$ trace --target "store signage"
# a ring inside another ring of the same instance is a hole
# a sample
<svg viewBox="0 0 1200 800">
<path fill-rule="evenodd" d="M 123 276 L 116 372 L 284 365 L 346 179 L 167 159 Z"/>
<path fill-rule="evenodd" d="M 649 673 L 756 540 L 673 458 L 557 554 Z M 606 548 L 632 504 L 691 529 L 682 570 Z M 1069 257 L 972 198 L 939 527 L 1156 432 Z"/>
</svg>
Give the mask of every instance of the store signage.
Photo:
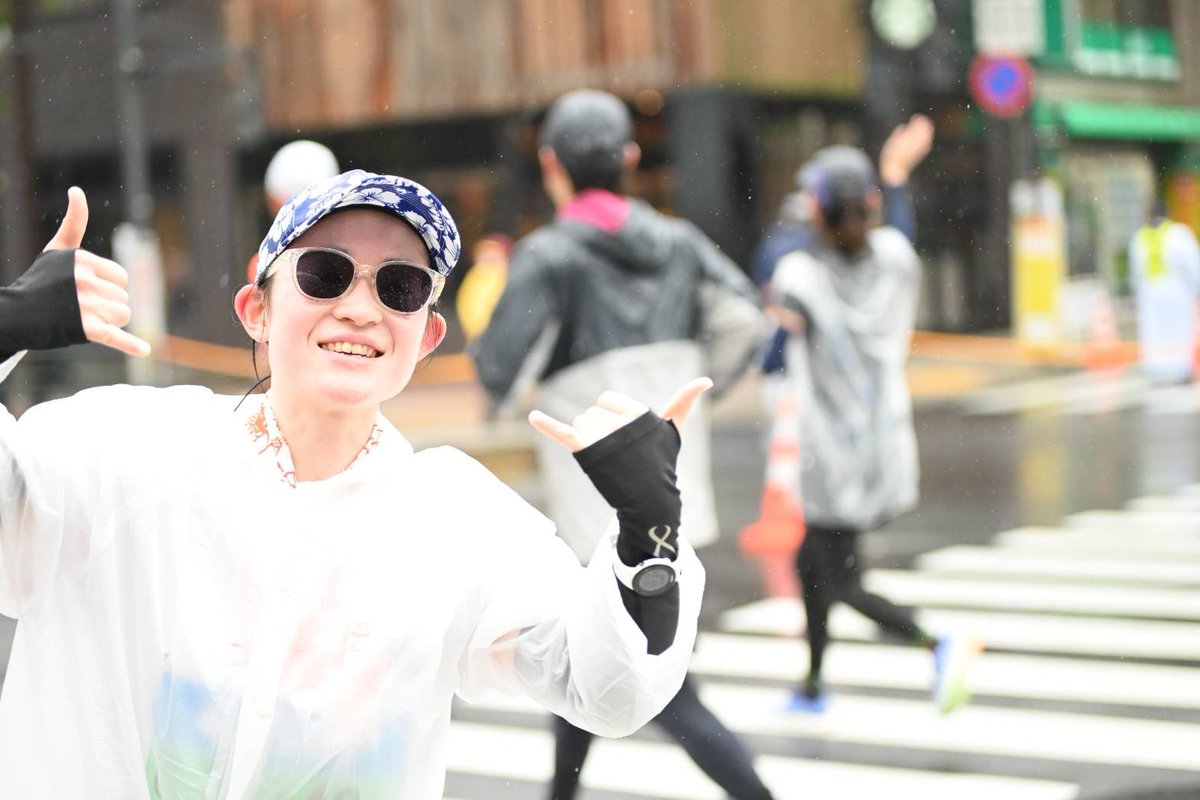
<svg viewBox="0 0 1200 800">
<path fill-rule="evenodd" d="M 1063 293 L 1067 270 L 1064 202 L 1063 193 L 1056 181 L 1044 178 L 1035 180 L 1020 179 L 1014 182 L 1010 190 L 1011 230 L 1011 274 L 1013 290 L 1013 318 L 1016 336 L 1022 346 L 1032 350 L 1052 350 L 1061 344 L 1063 335 Z"/>
<path fill-rule="evenodd" d="M 973 0 L 972 7 L 975 48 L 979 54 L 1035 57 L 1043 54 L 1046 44 L 1043 0 Z"/>
<path fill-rule="evenodd" d="M 969 85 L 972 97 L 987 113 L 997 117 L 1010 117 L 1019 116 L 1028 108 L 1032 98 L 1033 72 L 1027 61 L 1021 57 L 998 56 L 976 56 L 971 65 L 969 75 Z"/>
</svg>

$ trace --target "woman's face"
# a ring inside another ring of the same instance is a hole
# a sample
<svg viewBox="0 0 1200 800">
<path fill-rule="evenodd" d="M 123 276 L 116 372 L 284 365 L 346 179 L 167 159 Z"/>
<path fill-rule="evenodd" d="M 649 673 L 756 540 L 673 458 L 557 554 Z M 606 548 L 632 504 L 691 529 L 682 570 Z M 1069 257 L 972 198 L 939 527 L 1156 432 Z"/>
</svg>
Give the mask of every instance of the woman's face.
<svg viewBox="0 0 1200 800">
<path fill-rule="evenodd" d="M 239 315 L 251 335 L 266 343 L 274 395 L 285 395 L 297 402 L 318 403 L 331 407 L 375 406 L 399 393 L 409 382 L 416 363 L 431 352 L 445 335 L 445 319 L 427 309 L 406 316 L 386 309 L 378 302 L 367 279 L 357 279 L 347 294 L 334 301 L 316 302 L 299 292 L 289 268 L 272 276 L 265 301 L 253 288 L 249 297 L 238 296 Z M 324 247 L 344 251 L 362 264 L 373 265 L 389 260 L 400 260 L 429 266 L 429 256 L 424 244 L 414 229 L 387 212 L 366 208 L 351 208 L 328 215 L 292 243 L 291 247 Z M 366 345 L 371 355 L 355 355 L 335 351 L 337 344 Z M 260 317 L 255 318 L 256 302 L 261 304 Z"/>
</svg>

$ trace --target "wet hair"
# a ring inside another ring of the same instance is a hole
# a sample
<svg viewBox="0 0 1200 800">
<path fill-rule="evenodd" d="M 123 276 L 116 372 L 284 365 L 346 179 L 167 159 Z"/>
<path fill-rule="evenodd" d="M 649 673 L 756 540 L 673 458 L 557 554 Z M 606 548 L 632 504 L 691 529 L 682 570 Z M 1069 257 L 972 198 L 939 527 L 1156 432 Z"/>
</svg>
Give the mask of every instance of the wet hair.
<svg viewBox="0 0 1200 800">
<path fill-rule="evenodd" d="M 576 191 L 593 188 L 615 192 L 619 190 L 624 167 L 624 150 L 633 140 L 633 121 L 629 110 L 621 100 L 610 93 L 598 90 L 582 89 L 563 94 L 549 109 L 539 135 L 539 145 L 551 149 L 568 174 Z"/>
</svg>

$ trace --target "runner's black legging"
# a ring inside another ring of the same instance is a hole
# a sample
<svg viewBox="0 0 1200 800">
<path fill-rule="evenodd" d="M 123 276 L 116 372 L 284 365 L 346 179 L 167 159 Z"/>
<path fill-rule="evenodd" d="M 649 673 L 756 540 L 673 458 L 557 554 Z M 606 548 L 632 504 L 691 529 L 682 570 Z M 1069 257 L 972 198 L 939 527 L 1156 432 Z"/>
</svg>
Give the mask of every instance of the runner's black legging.
<svg viewBox="0 0 1200 800">
<path fill-rule="evenodd" d="M 820 677 L 826 647 L 828 643 L 828 617 L 834 602 L 843 602 L 875 622 L 883 629 L 911 640 L 921 635 L 911 609 L 898 606 L 883 597 L 869 593 L 862 586 L 858 543 L 859 531 L 851 528 L 829 529 L 810 525 L 797 555 L 796 566 L 800 580 L 807 619 L 807 635 L 810 651 L 810 677 Z"/>
<path fill-rule="evenodd" d="M 653 721 L 662 727 L 681 745 L 696 764 L 735 800 L 771 800 L 772 796 L 754 770 L 751 757 L 738 737 L 726 728 L 701 702 L 688 676 L 678 693 Z M 551 785 L 550 800 L 571 800 L 575 797 L 583 765 L 593 738 L 592 734 L 555 717 L 556 746 L 555 773 Z"/>
</svg>

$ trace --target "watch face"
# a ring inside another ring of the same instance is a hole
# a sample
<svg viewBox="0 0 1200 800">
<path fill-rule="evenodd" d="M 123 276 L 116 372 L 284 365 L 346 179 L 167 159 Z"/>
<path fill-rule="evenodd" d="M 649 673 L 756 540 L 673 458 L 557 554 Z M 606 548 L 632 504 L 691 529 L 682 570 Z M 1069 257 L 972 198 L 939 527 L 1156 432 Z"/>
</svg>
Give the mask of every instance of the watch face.
<svg viewBox="0 0 1200 800">
<path fill-rule="evenodd" d="M 645 567 L 636 574 L 633 579 L 633 588 L 636 593 L 642 596 L 656 596 L 668 590 L 675 582 L 676 573 L 672 567 L 662 564 L 658 564 Z"/>
</svg>

